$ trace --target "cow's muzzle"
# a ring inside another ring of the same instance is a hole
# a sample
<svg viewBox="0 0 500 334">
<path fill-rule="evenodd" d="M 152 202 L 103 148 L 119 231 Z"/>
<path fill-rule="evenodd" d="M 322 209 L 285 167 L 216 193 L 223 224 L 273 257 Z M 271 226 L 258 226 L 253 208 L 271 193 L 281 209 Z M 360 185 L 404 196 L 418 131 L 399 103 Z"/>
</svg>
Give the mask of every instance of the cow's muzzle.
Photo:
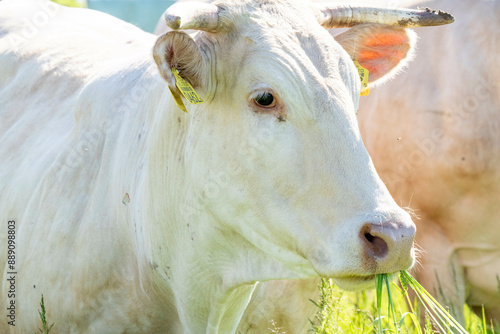
<svg viewBox="0 0 500 334">
<path fill-rule="evenodd" d="M 413 264 L 414 258 L 414 253 L 413 244 L 416 230 L 415 225 L 407 222 L 399 222 L 366 222 L 362 227 L 359 234 L 359 238 L 362 245 L 363 253 L 363 264 L 366 270 L 374 274 L 386 273 L 390 273 L 410 268 Z"/>
</svg>

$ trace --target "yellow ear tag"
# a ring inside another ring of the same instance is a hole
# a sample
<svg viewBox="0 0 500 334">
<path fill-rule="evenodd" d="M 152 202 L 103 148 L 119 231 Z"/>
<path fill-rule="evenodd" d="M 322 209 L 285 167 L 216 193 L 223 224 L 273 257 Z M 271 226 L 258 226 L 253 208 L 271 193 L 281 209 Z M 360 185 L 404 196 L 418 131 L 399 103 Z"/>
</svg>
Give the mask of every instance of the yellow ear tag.
<svg viewBox="0 0 500 334">
<path fill-rule="evenodd" d="M 360 95 L 363 96 L 367 96 L 369 93 L 368 82 L 369 76 L 369 72 L 367 69 L 360 65 L 357 59 L 353 61 L 358 71 L 360 78 L 361 82 L 361 86 L 362 86 Z"/>
<path fill-rule="evenodd" d="M 170 86 L 168 87 L 170 91 L 175 103 L 176 103 L 177 107 L 186 113 L 187 113 L 187 109 L 186 109 L 181 97 L 175 89 L 172 89 Z"/>
<path fill-rule="evenodd" d="M 204 102 L 202 98 L 198 95 L 191 85 L 180 76 L 178 70 L 172 67 L 172 71 L 176 80 L 176 85 L 182 94 L 188 101 L 191 104 L 200 104 Z"/>
</svg>

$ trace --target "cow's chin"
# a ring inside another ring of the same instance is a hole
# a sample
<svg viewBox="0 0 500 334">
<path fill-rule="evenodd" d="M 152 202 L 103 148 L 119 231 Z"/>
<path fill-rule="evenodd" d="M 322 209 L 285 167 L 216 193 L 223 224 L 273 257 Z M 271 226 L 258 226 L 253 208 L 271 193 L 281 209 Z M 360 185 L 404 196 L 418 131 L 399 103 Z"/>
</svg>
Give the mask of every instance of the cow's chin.
<svg viewBox="0 0 500 334">
<path fill-rule="evenodd" d="M 375 275 L 371 275 L 367 276 L 354 276 L 335 278 L 331 278 L 337 286 L 344 290 L 351 291 L 355 291 L 362 290 L 371 289 L 375 288 Z"/>
</svg>

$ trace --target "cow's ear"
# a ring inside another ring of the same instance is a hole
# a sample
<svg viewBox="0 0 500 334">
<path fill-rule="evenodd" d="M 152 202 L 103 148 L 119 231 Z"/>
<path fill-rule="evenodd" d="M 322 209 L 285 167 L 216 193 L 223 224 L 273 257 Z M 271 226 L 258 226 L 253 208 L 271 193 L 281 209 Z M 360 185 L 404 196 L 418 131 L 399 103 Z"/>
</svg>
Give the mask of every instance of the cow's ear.
<svg viewBox="0 0 500 334">
<path fill-rule="evenodd" d="M 407 64 L 413 55 L 414 46 L 416 42 L 416 35 L 413 31 L 399 27 L 379 24 L 360 24 L 336 36 L 335 39 L 347 52 L 353 60 L 357 60 L 359 64 L 369 71 L 369 83 L 380 83 L 392 77 Z"/>
<path fill-rule="evenodd" d="M 188 82 L 195 88 L 201 86 L 202 82 L 204 67 L 204 60 L 200 49 L 197 44 L 187 33 L 180 31 L 170 31 L 159 37 L 156 42 L 153 49 L 153 56 L 162 77 L 166 80 L 170 87 L 175 89 L 176 81 L 173 73 L 173 69 L 179 71 L 179 75 Z"/>
</svg>

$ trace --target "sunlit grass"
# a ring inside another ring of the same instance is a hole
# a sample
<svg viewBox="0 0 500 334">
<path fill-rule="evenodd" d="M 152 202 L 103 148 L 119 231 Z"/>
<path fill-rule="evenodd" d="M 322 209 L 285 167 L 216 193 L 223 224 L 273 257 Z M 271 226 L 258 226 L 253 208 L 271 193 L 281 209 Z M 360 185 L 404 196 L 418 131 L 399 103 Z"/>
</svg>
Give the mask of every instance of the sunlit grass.
<svg viewBox="0 0 500 334">
<path fill-rule="evenodd" d="M 346 292 L 335 286 L 332 280 L 323 279 L 319 287 L 320 300 L 316 303 L 318 311 L 314 319 L 311 319 L 311 332 L 315 334 L 335 334 L 346 333 L 361 334 L 368 333 L 372 334 L 393 333 L 416 334 L 450 333 L 495 334 L 491 321 L 483 317 L 479 319 L 468 307 L 464 306 L 465 324 L 462 328 L 448 313 L 445 305 L 441 306 L 406 272 L 402 272 L 402 284 L 397 285 L 392 282 L 392 278 L 388 275 L 378 275 L 376 282 L 377 289 L 373 291 L 351 292 Z M 411 300 L 407 292 L 408 288 L 416 289 L 415 293 L 422 302 Z M 422 328 L 420 324 L 420 318 L 425 319 Z M 500 333 L 497 328 L 496 333 Z"/>
<path fill-rule="evenodd" d="M 430 294 L 406 271 L 401 271 L 399 276 L 402 287 L 402 291 L 407 297 L 407 289 L 410 288 L 415 292 L 421 304 L 425 309 L 426 314 L 432 319 L 432 323 L 439 329 L 441 333 L 453 333 L 464 334 L 468 332 L 460 325 L 458 321 L 453 318 L 445 308 L 436 301 L 434 297 Z"/>
<path fill-rule="evenodd" d="M 331 279 L 322 279 L 318 290 L 320 298 L 318 302 L 311 301 L 319 308 L 315 318 L 310 319 L 311 327 L 310 332 L 316 334 L 383 334 L 387 333 L 404 334 L 429 334 L 440 333 L 461 334 L 465 333 L 476 334 L 500 334 L 498 326 L 494 327 L 492 321 L 487 319 L 484 314 L 480 319 L 468 307 L 464 305 L 465 324 L 464 328 L 457 323 L 446 310 L 446 306 L 439 305 L 420 285 L 409 273 L 404 271 L 399 274 L 400 285 L 394 284 L 391 275 L 384 274 L 376 277 L 376 289 L 371 291 L 347 292 L 337 287 Z M 41 324 L 40 333 L 49 334 L 54 324 L 48 325 L 44 300 L 42 294 L 39 313 Z M 269 333 L 280 334 L 287 334 L 273 321 Z M 421 302 L 411 301 L 407 291 L 413 288 Z M 423 326 L 419 326 L 421 318 L 425 319 Z M 424 307 L 418 306 L 424 303 Z M 424 312 L 422 318 L 420 312 Z"/>
<path fill-rule="evenodd" d="M 86 7 L 86 1 L 82 0 L 50 0 L 52 1 L 65 6 L 72 7 Z"/>
<path fill-rule="evenodd" d="M 46 312 L 44 300 L 43 295 L 42 294 L 40 304 L 41 310 L 38 311 L 42 326 L 39 330 L 41 334 L 49 334 L 51 330 L 54 325 L 54 323 L 53 323 L 49 326 L 47 322 L 46 316 Z"/>
</svg>

